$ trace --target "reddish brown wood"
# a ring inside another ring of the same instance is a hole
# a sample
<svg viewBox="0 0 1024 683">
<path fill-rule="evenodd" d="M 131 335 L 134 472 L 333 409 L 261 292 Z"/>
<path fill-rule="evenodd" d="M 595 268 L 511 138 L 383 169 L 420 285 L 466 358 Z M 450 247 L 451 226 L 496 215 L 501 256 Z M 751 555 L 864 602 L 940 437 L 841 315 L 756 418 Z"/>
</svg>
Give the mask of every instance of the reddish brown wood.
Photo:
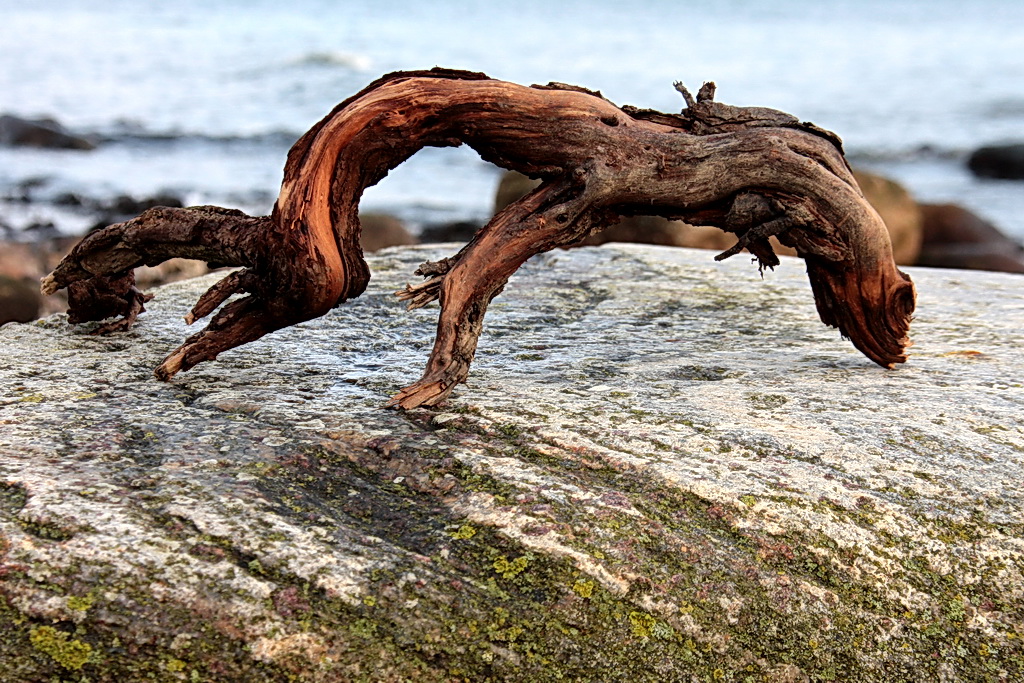
<svg viewBox="0 0 1024 683">
<path fill-rule="evenodd" d="M 577 241 L 625 215 L 658 215 L 719 227 L 738 236 L 737 245 L 717 257 L 725 258 L 747 248 L 767 268 L 779 263 L 767 239 L 773 234 L 805 259 L 820 317 L 875 362 L 888 368 L 903 361 L 915 293 L 910 279 L 896 268 L 884 224 L 860 193 L 836 136 L 774 109 L 731 107 L 713 101 L 714 85 L 706 84 L 695 99 L 678 83 L 688 107 L 679 115 L 615 106 L 595 92 L 564 84 L 524 87 L 474 73 L 436 69 L 388 74 L 339 105 L 295 144 L 288 155 L 280 194 L 271 217 L 253 217 L 215 207 L 153 210 L 85 238 L 43 283 L 47 292 L 72 285 L 103 305 L 71 306 L 73 320 L 95 320 L 115 315 L 134 316 L 142 305 L 130 279 L 133 267 L 182 256 L 245 268 L 216 285 L 197 304 L 188 321 L 207 316 L 234 292 L 248 295 L 223 307 L 207 327 L 166 358 L 156 372 L 162 380 L 274 330 L 316 317 L 364 291 L 370 276 L 359 245 L 358 203 L 363 191 L 424 146 L 470 145 L 490 162 L 543 180 L 539 188 L 497 214 L 456 256 L 420 268 L 427 281 L 397 293 L 415 307 L 439 298 L 441 309 L 435 343 L 422 379 L 395 395 L 391 404 L 407 408 L 441 402 L 467 375 L 488 304 L 529 256 Z"/>
</svg>

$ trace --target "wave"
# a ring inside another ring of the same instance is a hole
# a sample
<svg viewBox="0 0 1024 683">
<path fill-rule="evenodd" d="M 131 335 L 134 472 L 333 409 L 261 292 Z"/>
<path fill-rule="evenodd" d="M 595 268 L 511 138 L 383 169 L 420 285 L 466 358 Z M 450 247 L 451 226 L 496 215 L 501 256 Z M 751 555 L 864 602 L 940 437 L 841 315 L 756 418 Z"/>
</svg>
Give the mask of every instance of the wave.
<svg viewBox="0 0 1024 683">
<path fill-rule="evenodd" d="M 294 78 L 297 72 L 301 72 L 304 77 L 310 77 L 313 72 L 321 73 L 342 72 L 349 74 L 359 74 L 371 72 L 374 67 L 373 61 L 369 56 L 333 50 L 319 50 L 303 53 L 288 60 L 265 63 L 261 66 L 247 67 L 236 72 L 235 76 L 243 80 L 262 80 L 271 74 L 281 77 Z"/>
<path fill-rule="evenodd" d="M 306 131 L 276 129 L 240 134 L 225 133 L 215 134 L 177 129 L 153 130 L 140 121 L 131 119 L 116 119 L 109 123 L 101 123 L 86 127 L 71 129 L 52 117 L 34 118 L 0 111 L 0 146 L 6 147 L 45 148 L 66 148 L 64 144 L 26 144 L 19 141 L 9 131 L 5 138 L 4 133 L 9 129 L 17 133 L 22 129 L 28 129 L 31 133 L 34 129 L 88 143 L 89 147 L 74 147 L 78 149 L 90 149 L 102 143 L 134 142 L 151 143 L 188 142 L 218 144 L 234 144 L 238 143 L 278 147 L 283 145 L 289 147 Z"/>
<path fill-rule="evenodd" d="M 281 148 L 289 148 L 305 132 L 282 130 L 274 130 L 249 134 L 210 134 L 198 132 L 173 130 L 159 131 L 150 130 L 138 125 L 126 125 L 121 123 L 88 133 L 89 137 L 99 144 L 153 144 L 157 145 L 176 144 L 205 144 L 213 146 L 235 146 L 242 145 Z"/>
<path fill-rule="evenodd" d="M 285 66 L 292 67 L 338 67 L 356 71 L 369 71 L 374 64 L 368 56 L 336 51 L 312 51 L 288 62 Z"/>
<path fill-rule="evenodd" d="M 846 156 L 851 163 L 877 163 L 926 161 L 947 162 L 954 161 L 959 162 L 968 157 L 974 148 L 964 148 L 944 147 L 927 144 L 904 148 L 894 147 L 882 147 L 874 148 L 866 147 L 851 149 L 846 149 Z"/>
<path fill-rule="evenodd" d="M 998 120 L 1003 119 L 1024 119 L 1024 99 L 1007 98 L 993 101 L 989 103 L 981 108 L 981 113 L 985 118 Z"/>
</svg>

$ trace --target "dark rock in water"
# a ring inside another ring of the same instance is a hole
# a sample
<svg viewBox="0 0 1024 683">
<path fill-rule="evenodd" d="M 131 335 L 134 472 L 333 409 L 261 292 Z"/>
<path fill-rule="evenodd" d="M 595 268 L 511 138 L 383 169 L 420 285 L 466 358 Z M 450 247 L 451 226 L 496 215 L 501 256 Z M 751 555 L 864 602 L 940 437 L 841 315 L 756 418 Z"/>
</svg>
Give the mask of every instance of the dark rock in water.
<svg viewBox="0 0 1024 683">
<path fill-rule="evenodd" d="M 35 201 L 34 193 L 38 190 L 43 188 L 51 182 L 53 178 L 46 176 L 33 176 L 22 179 L 16 183 L 2 195 L 3 199 L 10 202 L 25 203 L 30 203 Z"/>
<path fill-rule="evenodd" d="M 94 225 L 90 227 L 89 232 L 100 229 L 112 224 L 124 221 L 137 216 L 148 209 L 159 206 L 175 208 L 182 208 L 185 204 L 179 196 L 167 193 L 164 193 L 144 198 L 136 198 L 126 195 L 121 195 L 110 202 L 102 203 L 97 206 L 97 212 L 100 217 Z"/>
<path fill-rule="evenodd" d="M 389 214 L 369 212 L 359 214 L 359 219 L 361 227 L 360 243 L 364 252 L 372 252 L 392 246 L 406 246 L 416 244 L 417 240 L 406 228 L 400 219 Z"/>
<path fill-rule="evenodd" d="M 481 225 L 477 223 L 466 221 L 459 221 L 425 226 L 420 234 L 420 239 L 424 243 L 468 242 L 476 233 L 480 229 Z"/>
<path fill-rule="evenodd" d="M 73 134 L 56 121 L 48 118 L 40 119 L 27 119 L 9 115 L 0 115 L 0 144 L 12 146 L 22 146 L 60 149 L 93 150 L 96 145 L 87 138 Z"/>
<path fill-rule="evenodd" d="M 921 266 L 985 270 L 1016 273 L 1024 273 L 1024 248 L 987 221 L 965 208 L 951 204 L 921 204 L 924 240 L 918 262 Z"/>
<path fill-rule="evenodd" d="M 65 192 L 58 195 L 54 198 L 53 203 L 58 206 L 73 207 L 82 207 L 88 205 L 87 199 L 78 193 L 70 192 Z"/>
<path fill-rule="evenodd" d="M 184 204 L 182 199 L 174 194 L 163 193 L 139 199 L 126 195 L 120 195 L 108 205 L 105 208 L 112 213 L 123 215 L 138 215 L 150 208 L 157 206 L 164 206 L 172 208 L 182 208 Z"/>
<path fill-rule="evenodd" d="M 32 236 L 33 239 L 48 238 L 56 237 L 60 233 L 53 221 L 34 221 L 23 228 L 24 232 Z"/>
<path fill-rule="evenodd" d="M 28 322 L 37 318 L 40 311 L 42 296 L 36 284 L 0 275 L 0 325 L 12 322 Z"/>
<path fill-rule="evenodd" d="M 978 149 L 971 155 L 968 161 L 968 167 L 976 175 L 981 177 L 1003 179 L 1024 179 L 1024 143 L 987 146 Z"/>
<path fill-rule="evenodd" d="M 16 186 L 20 191 L 30 198 L 32 192 L 43 188 L 50 184 L 55 179 L 51 176 L 43 175 L 38 175 L 34 176 L 30 176 L 19 181 Z"/>
</svg>

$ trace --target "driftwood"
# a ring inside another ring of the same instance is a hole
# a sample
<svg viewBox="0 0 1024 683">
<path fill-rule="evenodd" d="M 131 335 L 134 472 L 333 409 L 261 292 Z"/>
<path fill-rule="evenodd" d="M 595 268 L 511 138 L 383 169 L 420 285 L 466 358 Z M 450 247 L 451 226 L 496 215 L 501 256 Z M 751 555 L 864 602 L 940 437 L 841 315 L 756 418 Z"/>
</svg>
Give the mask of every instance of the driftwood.
<svg viewBox="0 0 1024 683">
<path fill-rule="evenodd" d="M 722 228 L 739 236 L 736 245 L 715 258 L 722 259 L 747 249 L 764 269 L 779 264 L 767 237 L 774 235 L 804 258 L 821 321 L 836 328 L 870 359 L 887 368 L 903 361 L 915 293 L 910 279 L 895 267 L 885 226 L 859 191 L 835 135 L 772 109 L 735 107 L 713 102 L 714 84 L 704 85 L 695 99 L 678 83 L 687 108 L 677 115 L 614 105 L 596 92 L 562 84 L 526 87 L 467 72 L 436 69 L 388 74 L 344 102 L 310 130 L 289 151 L 280 194 L 270 217 L 254 217 L 218 207 L 156 208 L 87 236 L 42 283 L 45 293 L 69 287 L 71 322 L 123 317 L 101 329 L 109 331 L 130 326 L 147 299 L 134 287 L 133 268 L 180 256 L 239 268 L 204 294 L 187 317 L 190 323 L 212 313 L 234 293 L 248 294 L 222 307 L 207 327 L 170 354 L 155 371 L 161 380 L 278 329 L 314 318 L 365 291 L 370 275 L 359 245 L 358 203 L 362 192 L 424 146 L 471 145 L 485 160 L 544 180 L 536 190 L 500 212 L 455 256 L 423 265 L 416 273 L 427 279 L 396 294 L 414 308 L 439 298 L 441 309 L 435 343 L 423 377 L 394 396 L 392 404 L 407 408 L 438 403 L 467 377 L 488 304 L 529 256 L 573 243 L 627 215 L 659 215 Z"/>
</svg>

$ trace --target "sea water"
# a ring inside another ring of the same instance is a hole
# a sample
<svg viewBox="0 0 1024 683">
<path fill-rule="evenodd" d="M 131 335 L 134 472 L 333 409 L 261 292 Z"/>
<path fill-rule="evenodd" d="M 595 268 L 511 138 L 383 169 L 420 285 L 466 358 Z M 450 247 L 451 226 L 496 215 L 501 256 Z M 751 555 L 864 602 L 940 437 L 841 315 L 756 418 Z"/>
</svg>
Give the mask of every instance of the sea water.
<svg viewBox="0 0 1024 683">
<path fill-rule="evenodd" d="M 190 203 L 213 203 L 266 214 L 277 194 L 286 152 L 294 140 L 339 102 L 387 71 L 441 66 L 474 70 L 525 84 L 561 81 L 597 89 L 614 102 L 677 112 L 683 104 L 671 84 L 679 79 L 695 90 L 705 79 L 717 82 L 719 102 L 779 108 L 839 133 L 853 163 L 899 179 L 922 201 L 961 203 L 1019 238 L 1024 238 L 1024 182 L 973 179 L 963 164 L 970 151 L 984 144 L 1024 139 L 1024 3 L 1008 0 L 833 0 L 614 1 L 416 2 L 405 0 L 290 0 L 181 0 L 156 4 L 134 0 L 0 0 L 0 113 L 54 117 L 74 131 L 97 135 L 102 144 L 88 152 L 0 147 L 0 220 L 17 229 L 31 221 L 54 220 L 65 233 L 81 229 L 87 220 L 48 201 L 69 191 L 94 198 L 176 192 Z M 424 150 L 363 196 L 363 207 L 393 212 L 415 225 L 458 220 L 482 221 L 489 215 L 499 170 L 462 148 Z"/>
</svg>

